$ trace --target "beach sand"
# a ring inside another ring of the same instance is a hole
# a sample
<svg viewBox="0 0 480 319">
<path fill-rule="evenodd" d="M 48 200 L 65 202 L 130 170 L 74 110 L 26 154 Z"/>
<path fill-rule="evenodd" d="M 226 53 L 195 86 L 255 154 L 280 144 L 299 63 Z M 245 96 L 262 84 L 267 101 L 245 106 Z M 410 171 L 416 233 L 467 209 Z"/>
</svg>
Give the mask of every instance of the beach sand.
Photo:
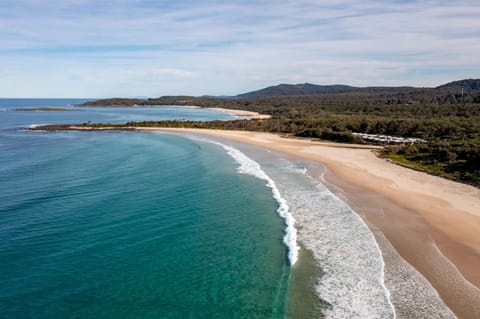
<svg viewBox="0 0 480 319">
<path fill-rule="evenodd" d="M 383 253 L 387 268 L 399 268 L 398 262 L 391 262 L 393 248 L 406 261 L 423 275 L 437 291 L 442 299 L 458 318 L 480 318 L 480 190 L 476 188 L 402 167 L 377 157 L 373 151 L 379 147 L 360 145 L 347 145 L 301 139 L 285 138 L 275 134 L 240 131 L 142 128 L 141 130 L 155 130 L 204 134 L 259 146 L 300 158 L 318 162 L 327 167 L 327 171 L 322 177 L 328 186 L 345 199 L 367 222 L 374 232 Z M 414 295 L 409 297 L 420 306 L 426 298 Z M 404 315 L 399 317 L 408 318 L 408 309 L 403 309 Z M 410 278 L 409 273 L 403 265 L 402 272 Z M 389 239 L 386 244 L 384 238 Z"/>
<path fill-rule="evenodd" d="M 425 277 L 436 290 L 442 299 L 458 318 L 476 319 L 480 317 L 480 189 L 399 166 L 376 156 L 377 146 L 342 144 L 284 137 L 275 134 L 258 132 L 176 128 L 139 128 L 135 130 L 203 134 L 258 146 L 288 155 L 322 164 L 327 169 L 319 178 L 363 217 L 373 232 L 380 246 L 385 262 L 386 272 L 403 278 L 403 285 L 393 278 L 390 283 L 386 282 L 393 295 L 401 296 L 413 290 L 404 287 L 417 281 L 415 273 L 409 269 L 410 265 Z M 435 318 L 427 315 L 435 304 L 427 305 L 434 299 L 422 294 L 426 291 L 424 284 L 421 289 L 414 289 L 415 295 L 408 296 L 407 307 L 422 307 L 426 316 L 417 318 Z M 395 305 L 401 313 L 397 313 L 397 318 L 413 318 L 403 305 Z M 87 130 L 92 128 L 72 126 L 72 129 Z M 403 258 L 407 263 L 403 264 L 398 260 Z"/>
<path fill-rule="evenodd" d="M 225 112 L 228 113 L 238 116 L 248 116 L 252 119 L 268 119 L 272 117 L 269 115 L 261 114 L 257 112 L 241 110 L 234 109 L 218 108 L 206 108 L 208 109 Z"/>
</svg>

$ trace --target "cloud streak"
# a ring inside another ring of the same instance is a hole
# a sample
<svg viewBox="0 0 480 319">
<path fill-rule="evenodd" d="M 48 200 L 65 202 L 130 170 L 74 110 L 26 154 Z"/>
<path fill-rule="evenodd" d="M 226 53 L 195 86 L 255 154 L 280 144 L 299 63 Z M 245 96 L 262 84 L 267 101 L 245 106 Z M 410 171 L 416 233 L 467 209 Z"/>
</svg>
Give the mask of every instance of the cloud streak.
<svg viewBox="0 0 480 319">
<path fill-rule="evenodd" d="M 7 69 L 16 76 L 0 78 L 0 96 L 111 96 L 181 94 L 233 94 L 281 82 L 345 83 L 355 85 L 437 85 L 443 82 L 468 77 L 477 77 L 480 72 L 480 18 L 480 5 L 477 1 L 461 0 L 454 3 L 440 0 L 409 1 L 343 0 L 334 2 L 321 0 L 251 1 L 175 1 L 119 0 L 108 1 L 74 0 L 65 1 L 3 0 L 0 15 L 0 69 Z"/>
</svg>

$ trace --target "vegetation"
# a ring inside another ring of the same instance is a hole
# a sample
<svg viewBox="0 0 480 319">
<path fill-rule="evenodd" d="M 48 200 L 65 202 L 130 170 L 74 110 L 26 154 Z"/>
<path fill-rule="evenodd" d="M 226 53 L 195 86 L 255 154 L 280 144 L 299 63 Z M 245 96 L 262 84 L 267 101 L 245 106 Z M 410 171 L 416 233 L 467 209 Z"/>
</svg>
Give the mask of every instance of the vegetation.
<svg viewBox="0 0 480 319">
<path fill-rule="evenodd" d="M 292 134 L 301 137 L 318 138 L 349 143 L 362 143 L 361 137 L 355 136 L 351 132 L 422 138 L 428 143 L 410 145 L 386 146 L 381 155 L 403 165 L 456 180 L 480 186 L 480 80 L 463 80 L 446 84 L 436 88 L 413 88 L 409 87 L 391 88 L 380 87 L 366 88 L 358 88 L 338 85 L 334 86 L 317 86 L 306 84 L 293 86 L 285 85 L 276 86 L 230 98 L 175 96 L 168 96 L 145 100 L 113 99 L 88 102 L 87 106 L 114 105 L 196 105 L 202 107 L 217 107 L 247 110 L 271 115 L 272 119 L 198 122 L 172 121 L 129 123 L 118 127 L 141 126 L 182 127 L 249 130 Z M 315 95 L 311 92 L 322 92 Z"/>
</svg>

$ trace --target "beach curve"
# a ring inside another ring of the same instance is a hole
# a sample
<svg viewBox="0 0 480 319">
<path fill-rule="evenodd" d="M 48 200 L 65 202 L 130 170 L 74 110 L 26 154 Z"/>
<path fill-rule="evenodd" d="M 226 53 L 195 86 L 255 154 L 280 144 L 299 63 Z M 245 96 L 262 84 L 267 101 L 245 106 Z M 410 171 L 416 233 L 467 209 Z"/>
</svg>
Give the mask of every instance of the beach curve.
<svg viewBox="0 0 480 319">
<path fill-rule="evenodd" d="M 301 158 L 318 162 L 326 166 L 328 170 L 325 176 L 325 181 L 343 192 L 351 205 L 365 217 L 366 221 L 381 231 L 401 256 L 427 279 L 438 292 L 443 301 L 452 309 L 459 318 L 480 318 L 480 310 L 477 306 L 480 301 L 480 279 L 478 275 L 480 262 L 480 244 L 475 234 L 480 227 L 480 190 L 473 187 L 408 169 L 379 158 L 371 151 L 377 147 L 354 146 L 325 142 L 318 142 L 301 139 L 287 139 L 275 134 L 254 132 L 196 129 L 137 128 L 137 130 L 183 132 L 209 135 L 255 145 Z M 379 214 L 379 206 L 384 213 Z"/>
</svg>

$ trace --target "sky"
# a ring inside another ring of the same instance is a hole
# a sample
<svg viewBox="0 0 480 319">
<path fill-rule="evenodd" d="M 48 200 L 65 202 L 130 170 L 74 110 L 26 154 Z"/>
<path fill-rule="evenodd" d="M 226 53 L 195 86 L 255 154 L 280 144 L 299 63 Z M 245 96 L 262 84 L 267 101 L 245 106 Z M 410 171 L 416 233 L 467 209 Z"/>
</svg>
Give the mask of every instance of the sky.
<svg viewBox="0 0 480 319">
<path fill-rule="evenodd" d="M 280 0 L 240 1 L 194 0 L 0 0 L 0 97 L 117 97 L 177 95 L 233 95 L 282 83 L 345 84 L 359 86 L 388 86 L 405 85 L 430 87 L 465 78 L 480 78 L 480 1 L 476 0 Z"/>
</svg>

